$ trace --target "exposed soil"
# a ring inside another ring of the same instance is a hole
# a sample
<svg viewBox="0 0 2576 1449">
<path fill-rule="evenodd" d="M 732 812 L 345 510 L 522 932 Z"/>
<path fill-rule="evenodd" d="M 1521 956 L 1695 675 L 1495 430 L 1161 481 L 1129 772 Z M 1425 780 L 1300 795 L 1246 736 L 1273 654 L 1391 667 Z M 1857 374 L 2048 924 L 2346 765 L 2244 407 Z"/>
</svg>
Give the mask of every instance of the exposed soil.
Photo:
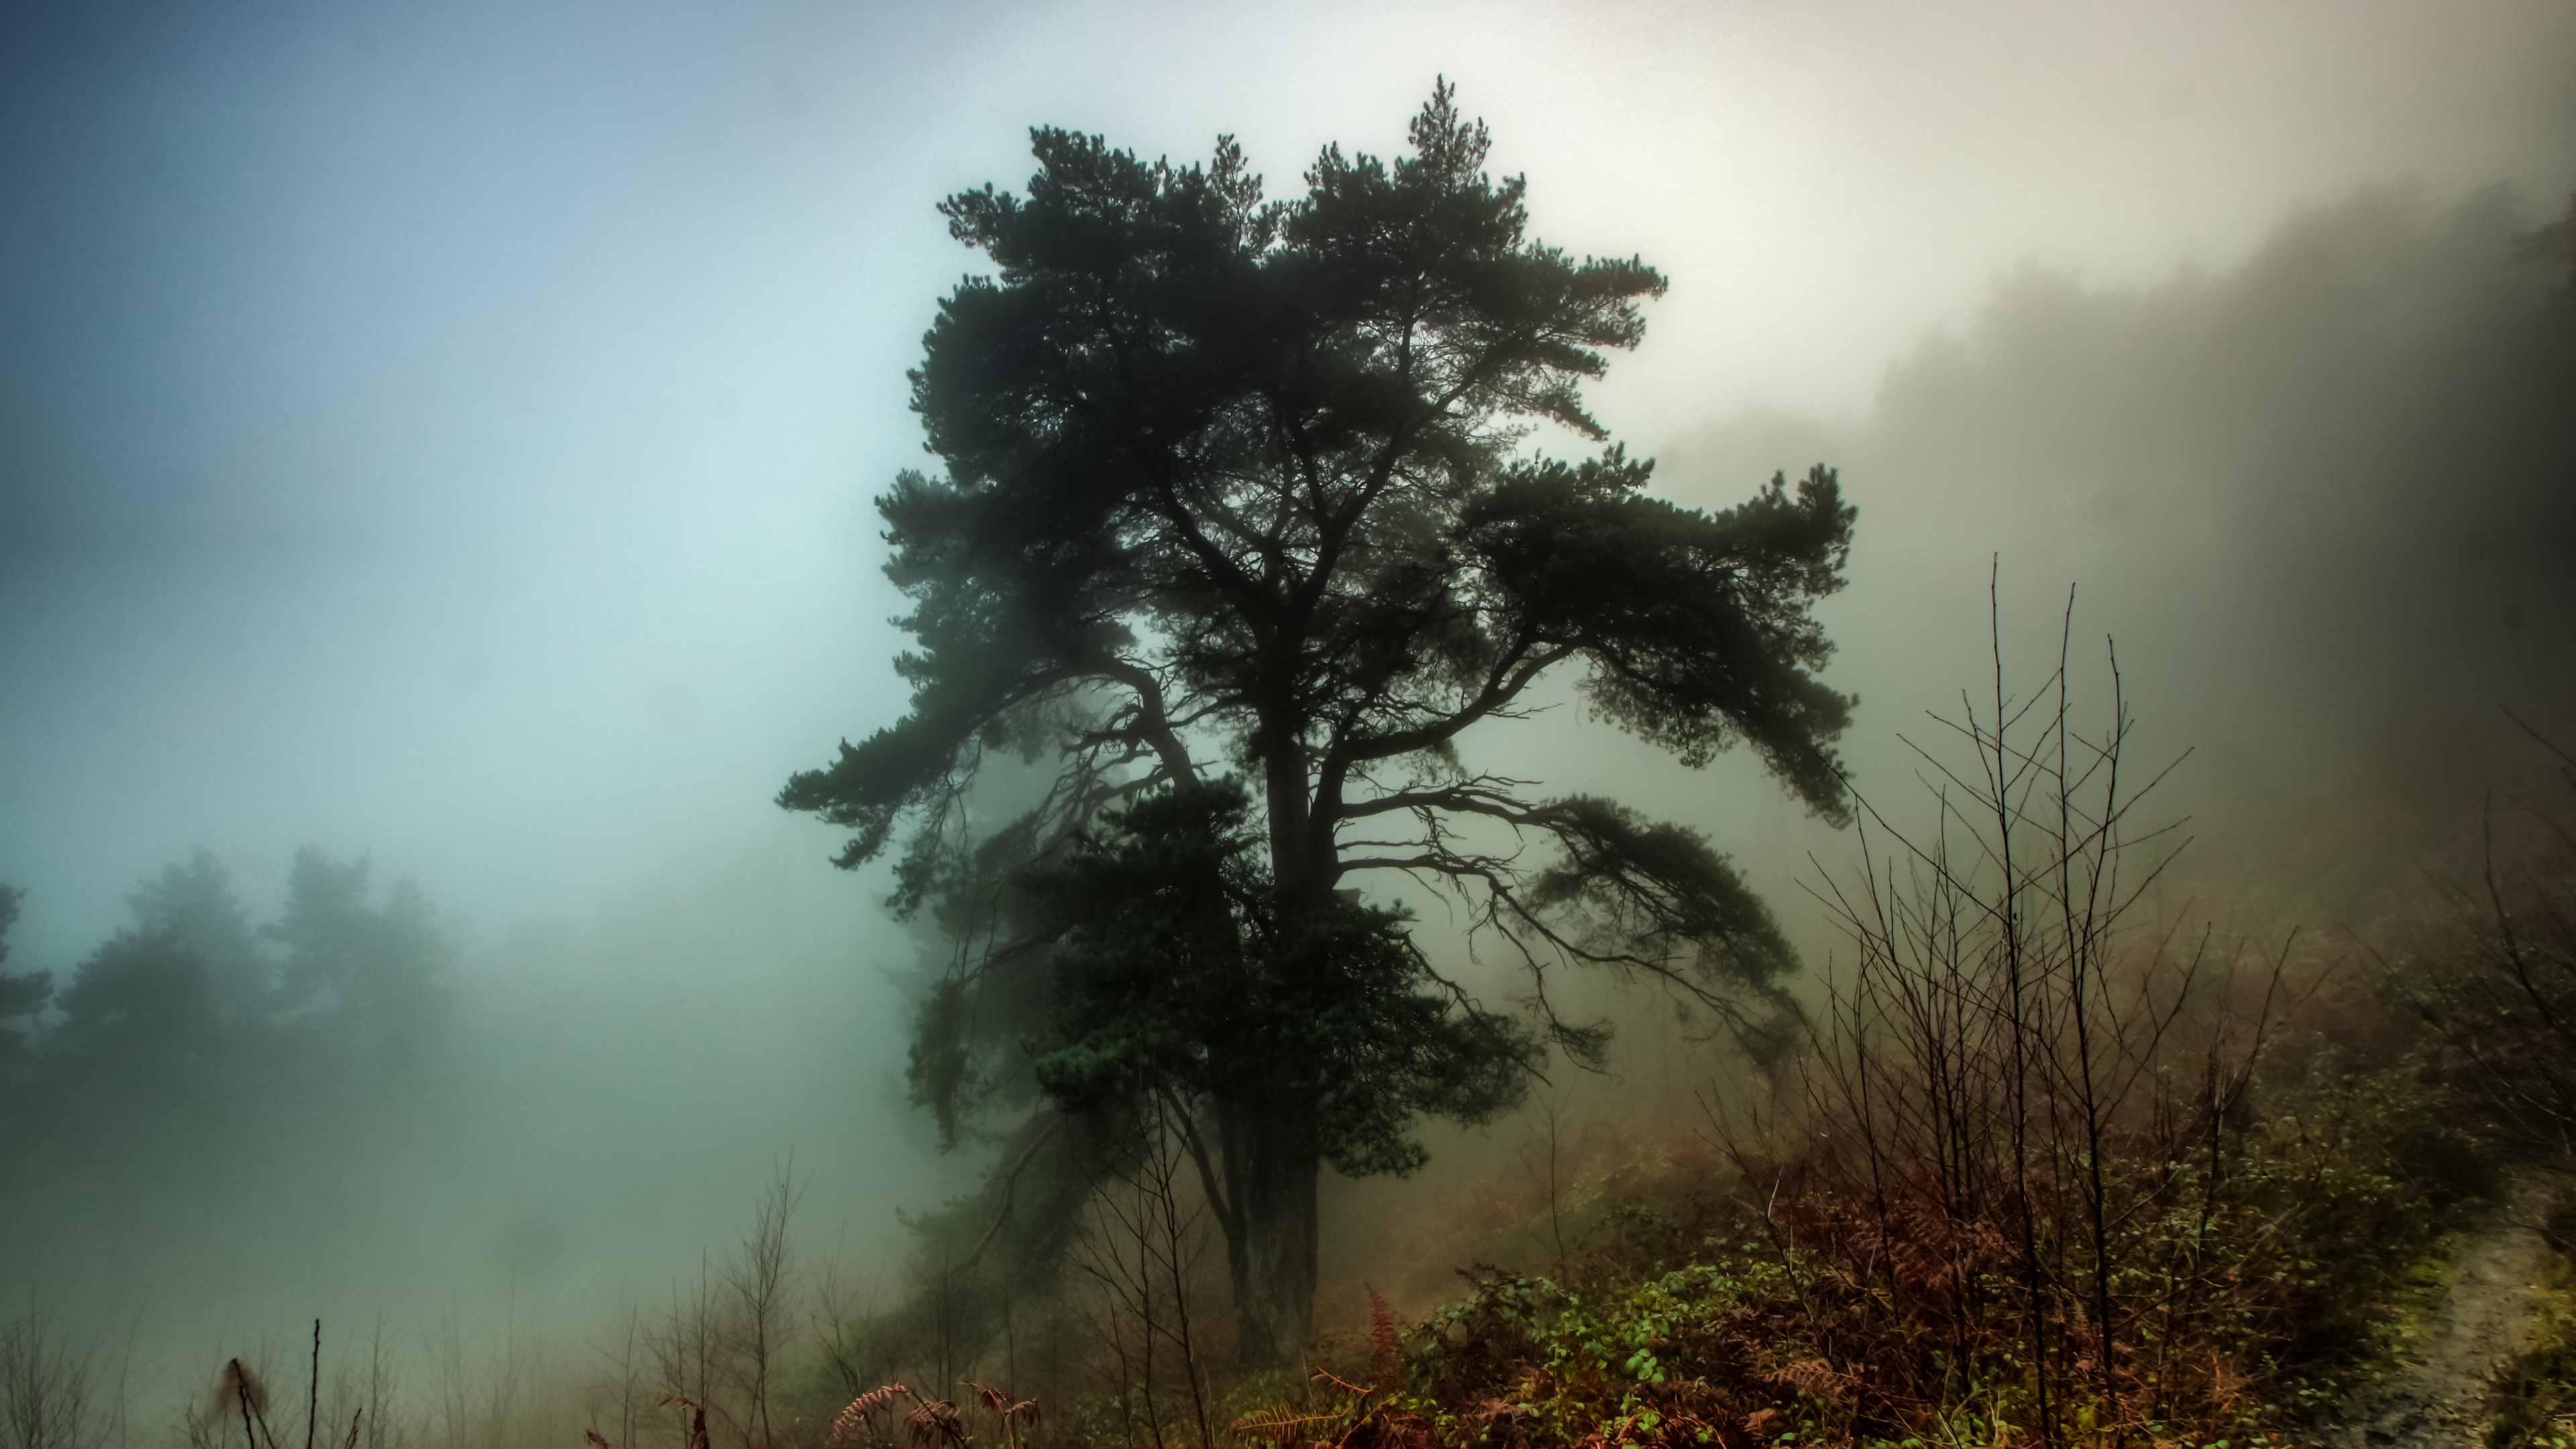
<svg viewBox="0 0 2576 1449">
<path fill-rule="evenodd" d="M 2396 1370 L 2352 1395 L 2321 1425 L 2319 1443 L 2339 1449 L 2474 1449 L 2484 1443 L 2484 1401 L 2494 1372 L 2502 1362 L 2528 1348 L 2533 1329 L 2534 1291 L 2549 1252 L 2536 1227 L 2546 1195 L 2528 1182 L 2506 1203 L 2491 1210 L 2462 1246 L 2454 1278 L 2406 1360 Z"/>
</svg>

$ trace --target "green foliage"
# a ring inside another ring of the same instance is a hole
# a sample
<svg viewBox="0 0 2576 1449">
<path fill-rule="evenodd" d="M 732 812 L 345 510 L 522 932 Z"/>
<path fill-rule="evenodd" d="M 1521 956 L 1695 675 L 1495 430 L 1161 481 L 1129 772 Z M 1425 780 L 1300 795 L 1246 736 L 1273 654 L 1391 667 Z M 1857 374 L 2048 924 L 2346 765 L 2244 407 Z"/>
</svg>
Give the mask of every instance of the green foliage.
<svg viewBox="0 0 2576 1449">
<path fill-rule="evenodd" d="M 842 864 L 873 860 L 915 818 L 894 899 L 907 910 L 979 878 L 958 809 L 987 749 L 1060 754 L 1067 773 L 1040 813 L 1076 825 L 1116 790 L 1114 768 L 1139 764 L 1155 782 L 1194 782 L 1209 751 L 1254 763 L 1277 887 L 1318 902 L 1349 868 L 1334 831 L 1344 821 L 1423 821 L 1415 854 L 1382 860 L 1509 903 L 1490 923 L 1524 930 L 1611 874 L 1648 935 L 1628 945 L 1659 967 L 1704 945 L 1712 968 L 1684 978 L 1710 991 L 1777 978 L 1789 953 L 1721 860 L 1702 849 L 1603 851 L 1597 809 L 1532 806 L 1497 780 L 1459 776 L 1449 746 L 1470 724 L 1502 716 L 1553 665 L 1583 660 L 1596 708 L 1694 765 L 1743 737 L 1815 808 L 1838 815 L 1841 793 L 1830 742 L 1850 705 L 1814 680 L 1829 651 L 1808 605 L 1838 587 L 1853 517 L 1827 470 L 1712 518 L 1643 495 L 1651 469 L 1616 449 L 1579 464 L 1510 458 L 1523 418 L 1601 437 L 1575 387 L 1643 333 L 1637 303 L 1664 283 L 1638 261 L 1573 260 L 1524 239 L 1523 183 L 1484 175 L 1485 132 L 1458 117 L 1444 88 L 1414 124 L 1415 155 L 1392 164 L 1327 151 L 1302 202 L 1267 202 L 1230 140 L 1207 168 L 1148 164 L 1097 139 L 1040 129 L 1029 195 L 965 192 L 942 206 L 957 238 L 992 255 L 998 276 L 969 279 L 940 307 L 913 395 L 946 477 L 905 474 L 879 502 L 919 648 L 896 661 L 914 696 L 908 716 L 788 783 L 779 803 L 851 829 Z M 1479 815 L 1556 840 L 1565 853 L 1526 901 L 1509 858 L 1467 852 L 1430 825 L 1447 815 Z"/>
<path fill-rule="evenodd" d="M 906 1076 L 912 1104 L 933 1112 L 943 1146 L 954 1147 L 960 1139 L 968 1116 L 986 1103 L 997 1084 L 994 1073 L 984 1068 L 969 1045 L 969 1033 L 974 1024 L 964 983 L 953 979 L 935 982 L 917 1009 L 908 1055 Z"/>
<path fill-rule="evenodd" d="M 1595 799 L 1553 800 L 1460 763 L 1465 731 L 1526 712 L 1533 687 L 1564 665 L 1599 715 L 1696 767 L 1741 740 L 1808 806 L 1839 820 L 1843 790 L 1832 746 L 1851 704 L 1815 678 L 1831 653 L 1811 607 L 1839 587 L 1854 517 L 1826 468 L 1711 516 L 1647 496 L 1651 465 L 1629 459 L 1585 408 L 1579 386 L 1643 336 L 1642 304 L 1666 284 L 1640 259 L 1576 259 L 1529 238 L 1524 181 L 1484 170 L 1490 139 L 1441 85 L 1412 124 L 1411 154 L 1389 161 L 1328 147 L 1293 200 L 1270 200 L 1230 137 L 1204 166 L 1145 161 L 1098 138 L 1039 128 L 1027 192 L 963 191 L 940 206 L 954 237 L 992 260 L 940 303 L 911 392 L 941 474 L 903 473 L 877 502 L 916 647 L 894 661 L 912 696 L 907 715 L 787 782 L 778 803 L 845 828 L 844 867 L 899 849 L 890 903 L 904 915 L 929 907 L 959 951 L 920 1015 L 911 1086 L 954 1141 L 978 1109 L 1049 1099 L 1090 1112 L 1145 1091 L 1175 1096 L 1203 1171 L 1235 1196 L 1217 1206 L 1242 1291 L 1279 1303 L 1312 1295 L 1314 1170 L 1407 1171 L 1424 1159 L 1410 1124 L 1425 1113 L 1474 1122 L 1510 1101 L 1540 1057 L 1533 1034 L 1431 975 L 1402 916 L 1342 899 L 1348 873 L 1397 870 L 1455 896 L 1536 975 L 1571 963 L 1643 976 L 1770 1046 L 1782 1041 L 1792 953 L 1767 913 L 1701 836 Z M 1055 767 L 1029 807 L 996 813 L 978 777 L 1006 755 Z M 1546 1040 L 1598 1065 L 1606 1032 L 1550 1015 L 1535 982 Z M 1284 1359 L 1304 1332 L 1304 1311 L 1245 1328 L 1246 1353 Z M 1556 427 L 1602 450 L 1570 463 L 1521 451 L 1532 428 Z"/>
<path fill-rule="evenodd" d="M 2435 879 L 2431 920 L 2388 966 L 2384 982 L 2391 994 L 2415 1012 L 2444 1047 L 2442 1070 L 2483 1122 L 2519 1155 L 2563 1168 L 2576 1165 L 2576 839 L 2563 820 L 2568 795 L 2554 800 L 2555 818 L 2533 802 L 2520 802 L 2523 819 L 2500 828 L 2492 802 L 2482 822 L 2482 857 L 2477 877 L 2465 882 Z M 2534 738 L 2560 765 L 2566 785 L 2576 788 L 2576 757 L 2534 733 Z"/>
<path fill-rule="evenodd" d="M 2423 1282 L 2424 1262 L 2438 1253 L 2465 1205 L 2492 1195 L 2501 1185 L 2501 1159 L 2491 1142 L 2466 1130 L 2449 1096 L 2420 1080 L 2410 1065 L 2371 1072 L 2328 1064 L 2280 1090 L 2274 1109 L 2225 1161 L 2223 1189 L 2247 1223 L 2278 1223 L 2272 1247 L 2241 1259 L 2230 1306 L 2240 1333 L 2266 1339 L 2265 1352 L 2287 1368 L 2331 1370 L 2396 1351 L 2403 1304 Z M 2371 1243 L 2371 1253 L 2343 1250 L 2350 1243 Z"/>
<path fill-rule="evenodd" d="M 1660 1192 L 1670 1211 L 1642 1214 L 1551 1278 L 1479 1267 L 1466 1297 L 1433 1313 L 1417 1333 L 1409 1384 L 1447 1444 L 1490 1446 L 1578 1442 L 1665 1443 L 1998 1444 L 2036 1437 L 2038 1403 L 2023 1328 L 2023 1282 L 2008 1256 L 1985 1256 L 1953 1291 L 1888 1268 L 1888 1244 L 1856 1231 L 1870 1204 L 1824 1196 L 1790 1163 L 1773 1179 L 1696 1178 Z M 2390 1346 L 2403 1306 L 2458 1219 L 2457 1155 L 2414 1155 L 2445 1134 L 2443 1097 L 2403 1070 L 2331 1074 L 2277 1087 L 2274 1106 L 2222 1141 L 2214 1178 L 2208 1163 L 2122 1161 L 2140 1196 L 2115 1236 L 2129 1401 L 2119 1414 L 2135 1444 L 2272 1443 L 2300 1426 Z M 2114 1419 L 2072 1371 L 2049 1401 L 2070 1443 Z M 2089 1273 L 2078 1242 L 2050 1246 L 2051 1272 L 2079 1284 Z"/>
<path fill-rule="evenodd" d="M 2488 1449 L 2560 1449 L 2576 1440 L 2576 1265 L 2568 1255 L 2576 1238 L 2576 1196 L 2562 1191 L 2553 1203 L 2543 1232 L 2550 1250 L 2539 1282 L 2534 1285 L 2536 1320 L 2530 1345 L 2498 1369 L 2487 1399 Z"/>
<path fill-rule="evenodd" d="M 1312 1101 L 1318 1149 L 1346 1174 L 1406 1173 L 1428 1159 L 1409 1127 L 1419 1113 L 1478 1123 L 1517 1103 L 1538 1049 L 1528 1033 L 1509 1020 L 1467 1011 L 1440 985 L 1403 928 L 1403 914 L 1340 901 L 1293 917 L 1285 914 L 1246 828 L 1248 803 L 1240 786 L 1229 783 L 1158 790 L 1109 815 L 1067 857 L 1031 872 L 1024 884 L 1037 910 L 1060 924 L 1053 1031 L 1030 1046 L 1034 1077 L 1052 1100 L 1070 1111 L 1094 1110 L 1144 1091 L 1179 1100 Z"/>
<path fill-rule="evenodd" d="M 1832 652 L 1806 602 L 1837 590 L 1854 520 L 1829 470 L 1813 470 L 1790 495 L 1779 477 L 1746 504 L 1711 517 L 1644 495 L 1652 465 L 1631 462 L 1616 448 L 1579 466 L 1546 459 L 1508 469 L 1499 483 L 1462 510 L 1461 536 L 1504 595 L 1498 612 L 1519 627 L 1583 649 L 1595 664 L 1585 691 L 1600 714 L 1697 766 L 1740 735 L 1813 807 L 1839 820 L 1844 815 L 1838 765 L 1823 745 L 1846 726 L 1851 703 L 1813 678 Z"/>
</svg>

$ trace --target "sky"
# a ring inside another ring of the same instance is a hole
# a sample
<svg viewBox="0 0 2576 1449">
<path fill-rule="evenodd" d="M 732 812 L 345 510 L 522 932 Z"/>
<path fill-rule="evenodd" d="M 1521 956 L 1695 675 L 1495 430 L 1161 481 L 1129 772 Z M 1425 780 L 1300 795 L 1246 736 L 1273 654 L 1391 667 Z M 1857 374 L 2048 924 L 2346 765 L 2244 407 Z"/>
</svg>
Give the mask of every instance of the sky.
<svg viewBox="0 0 2576 1449">
<path fill-rule="evenodd" d="M 737 1169 L 797 1149 L 824 1163 L 867 1113 L 889 1113 L 907 939 L 873 916 L 874 882 L 831 872 L 832 832 L 770 804 L 783 781 L 903 711 L 871 496 L 923 458 L 903 379 L 939 296 L 972 266 L 932 208 L 949 191 L 1025 180 L 1027 128 L 1052 123 L 1185 160 L 1232 133 L 1281 195 L 1326 142 L 1386 154 L 1440 76 L 1493 128 L 1496 169 L 1527 174 L 1534 233 L 1573 252 L 1643 256 L 1673 279 L 1641 347 L 1592 392 L 1598 417 L 1696 503 L 1740 499 L 1774 469 L 1838 460 L 1863 519 L 1835 684 L 1863 697 L 1855 759 L 1901 781 L 1893 735 L 1976 661 L 1990 559 L 2016 613 L 2051 619 L 2087 564 L 2111 582 L 2085 633 L 2138 632 L 2148 677 L 2205 723 L 2215 710 L 2151 585 L 2189 555 L 2191 533 L 2085 517 L 2090 549 L 2055 549 L 2042 495 L 1981 481 L 1973 449 L 1908 472 L 1939 361 L 2010 341 L 2012 300 L 2060 288 L 2163 307 L 2254 259 L 2287 219 L 2381 186 L 2428 216 L 2501 182 L 2543 221 L 2576 183 L 2576 9 L 2560 0 L 2335 3 L 952 5 L 29 0 L 0 10 L 0 880 L 28 891 L 9 964 L 66 974 L 114 928 L 137 879 L 202 845 L 226 861 L 256 914 L 275 911 L 293 850 L 309 842 L 421 885 L 506 1009 L 575 1031 L 584 990 L 616 979 L 709 1023 L 709 1052 L 784 1040 L 734 1107 L 794 1126 L 729 1136 L 722 1192 L 748 1195 Z M 1776 892 L 1822 838 L 1738 759 L 1712 795 L 1746 803 L 1718 834 Z M 1595 727 L 1567 763 L 1568 713 L 1501 757 L 1559 761 L 1570 784 L 1649 768 Z M 834 1182 L 872 1213 L 937 1180 L 841 1167 Z M 2250 744 L 2227 779 L 2273 768 Z"/>
<path fill-rule="evenodd" d="M 1529 174 L 1535 231 L 1569 250 L 1642 254 L 1675 279 L 1643 346 L 1596 391 L 1604 421 L 1647 454 L 1746 408 L 1847 415 L 1867 407 L 1892 360 L 2026 258 L 2115 285 L 2236 261 L 2291 207 L 2405 177 L 2445 194 L 2504 179 L 2545 197 L 2566 186 L 2576 109 L 2576 19 L 2565 6 L 1993 6 L 1253 7 L 715 5 L 200 5 L 14 6 L 0 45 L 0 520 L 0 877 L 31 890 L 18 942 L 29 958 L 65 962 L 117 922 L 132 879 L 202 843 L 257 888 L 300 842 L 373 857 L 478 924 L 582 910 L 784 825 L 765 803 L 784 777 L 899 710 L 868 498 L 919 453 L 901 379 L 937 296 L 970 264 L 930 208 L 948 190 L 1026 176 L 1025 128 L 1056 123 L 1182 158 L 1233 132 L 1280 190 L 1327 140 L 1385 152 L 1439 74 L 1495 129 L 1497 167 Z"/>
</svg>

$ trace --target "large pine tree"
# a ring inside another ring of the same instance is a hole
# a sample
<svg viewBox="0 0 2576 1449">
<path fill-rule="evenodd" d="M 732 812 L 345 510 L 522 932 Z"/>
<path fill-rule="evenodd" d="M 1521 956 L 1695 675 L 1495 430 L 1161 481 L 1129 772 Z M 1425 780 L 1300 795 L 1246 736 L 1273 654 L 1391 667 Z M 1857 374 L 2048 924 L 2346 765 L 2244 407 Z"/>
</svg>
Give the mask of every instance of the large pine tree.
<svg viewBox="0 0 2576 1449">
<path fill-rule="evenodd" d="M 1584 408 L 1578 385 L 1643 335 L 1639 304 L 1665 285 L 1642 260 L 1576 260 L 1527 238 L 1523 180 L 1488 175 L 1486 129 L 1459 116 L 1444 85 L 1414 121 L 1408 158 L 1322 153 L 1298 201 L 1270 202 L 1229 137 L 1206 168 L 1145 162 L 1096 138 L 1039 129 L 1027 195 L 972 190 L 943 204 L 953 235 L 994 262 L 942 302 L 912 394 L 945 476 L 903 475 L 879 502 L 918 649 L 895 662 L 913 692 L 909 714 L 787 785 L 779 801 L 852 830 L 841 864 L 869 862 L 905 832 L 895 905 L 936 910 L 961 948 L 920 1014 L 912 1082 L 950 1130 L 977 1106 L 1037 1103 L 1096 1117 L 1157 1100 L 1181 1126 L 1226 1239 L 1247 1362 L 1285 1362 L 1310 1334 L 1319 1167 L 1402 1171 L 1421 1159 L 1408 1125 L 1421 1112 L 1473 1119 L 1507 1105 L 1548 1045 L 1597 1062 L 1602 1035 L 1547 1007 L 1546 972 L 1576 962 L 1652 978 L 1751 1031 L 1775 1020 L 1791 954 L 1765 909 L 1699 835 L 1594 797 L 1557 798 L 1460 762 L 1462 733 L 1525 712 L 1540 681 L 1565 666 L 1594 712 L 1696 766 L 1740 740 L 1814 810 L 1843 808 L 1832 743 L 1850 704 L 1815 678 L 1830 649 L 1809 607 L 1838 586 L 1854 518 L 1827 469 L 1714 516 L 1666 503 Z M 1532 972 L 1531 1016 L 1493 1011 L 1431 969 L 1399 914 L 1360 905 L 1345 877 L 1398 870 L 1457 894 Z M 982 829 L 972 786 L 994 750 L 1049 764 L 1033 808 Z M 1581 462 L 1551 461 L 1525 448 L 1533 424 L 1553 424 L 1602 448 Z"/>
</svg>

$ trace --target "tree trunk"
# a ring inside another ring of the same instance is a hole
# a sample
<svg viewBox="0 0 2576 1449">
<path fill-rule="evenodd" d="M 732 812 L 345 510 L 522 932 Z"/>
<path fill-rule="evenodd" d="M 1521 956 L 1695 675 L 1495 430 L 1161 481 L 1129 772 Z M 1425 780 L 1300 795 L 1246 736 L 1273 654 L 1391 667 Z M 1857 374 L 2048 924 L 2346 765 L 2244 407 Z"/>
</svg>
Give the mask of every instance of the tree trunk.
<svg viewBox="0 0 2576 1449">
<path fill-rule="evenodd" d="M 1320 1165 L 1313 1131 L 1303 1112 L 1277 1103 L 1219 1103 L 1218 1112 L 1229 1195 L 1237 1212 L 1226 1242 L 1230 1280 L 1238 1317 L 1240 1361 L 1249 1368 L 1279 1367 L 1295 1362 L 1310 1340 L 1318 1270 L 1317 1183 Z"/>
<path fill-rule="evenodd" d="M 1217 1103 L 1227 1196 L 1234 1210 L 1227 1241 L 1228 1267 L 1238 1318 L 1240 1362 L 1255 1369 L 1294 1364 L 1311 1340 L 1318 1271 L 1317 1185 L 1321 1166 L 1313 1094 L 1297 1065 L 1273 1061 L 1272 1089 L 1262 1097 Z M 1292 922 L 1329 904 L 1332 874 L 1313 853 L 1307 760 L 1296 730 L 1276 723 L 1293 711 L 1268 715 L 1253 743 L 1262 764 L 1273 883 L 1283 917 Z M 1293 973 L 1309 966 L 1304 947 L 1291 944 L 1289 959 L 1272 963 L 1272 968 Z"/>
</svg>

